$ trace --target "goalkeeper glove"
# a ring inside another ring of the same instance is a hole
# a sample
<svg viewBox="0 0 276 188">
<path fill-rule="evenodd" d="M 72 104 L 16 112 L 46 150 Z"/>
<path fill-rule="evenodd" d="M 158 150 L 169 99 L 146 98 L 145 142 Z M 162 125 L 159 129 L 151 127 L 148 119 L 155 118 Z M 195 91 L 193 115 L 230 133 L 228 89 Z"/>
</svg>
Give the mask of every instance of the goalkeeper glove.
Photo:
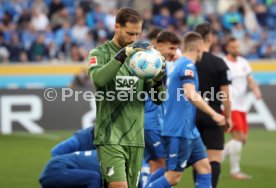
<svg viewBox="0 0 276 188">
<path fill-rule="evenodd" d="M 125 47 L 126 48 L 122 48 L 115 56 L 115 59 L 123 64 L 125 62 L 126 58 L 130 56 L 137 51 L 144 50 L 151 48 L 151 46 L 148 42 L 144 41 L 138 41 L 134 43 Z"/>
</svg>

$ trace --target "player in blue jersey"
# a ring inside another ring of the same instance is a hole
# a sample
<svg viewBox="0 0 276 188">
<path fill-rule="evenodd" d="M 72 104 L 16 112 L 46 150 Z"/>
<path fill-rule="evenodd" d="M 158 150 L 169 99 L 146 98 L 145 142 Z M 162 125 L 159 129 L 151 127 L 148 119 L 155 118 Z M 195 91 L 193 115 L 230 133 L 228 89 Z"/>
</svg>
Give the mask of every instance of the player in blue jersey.
<svg viewBox="0 0 276 188">
<path fill-rule="evenodd" d="M 72 153 L 53 157 L 47 164 L 44 169 L 39 178 L 39 181 L 42 187 L 43 188 L 78 188 L 82 187 L 89 188 L 101 188 L 101 177 L 99 167 L 99 162 L 97 156 L 96 150 L 91 150 L 89 151 L 85 151 Z"/>
<path fill-rule="evenodd" d="M 178 184 L 181 178 L 181 175 L 185 168 L 191 165 L 194 167 L 197 172 L 195 188 L 211 188 L 211 168 L 207 157 L 206 150 L 203 144 L 195 124 L 196 111 L 196 107 L 211 116 L 218 125 L 224 125 L 225 121 L 224 117 L 216 112 L 205 103 L 205 102 L 197 92 L 198 86 L 198 80 L 195 63 L 200 60 L 203 52 L 203 41 L 201 36 L 194 32 L 188 32 L 183 39 L 183 57 L 181 57 L 176 61 L 172 71 L 167 78 L 167 83 L 168 99 L 165 104 L 164 126 L 162 130 L 162 134 L 164 137 L 166 157 L 166 171 L 164 175 L 149 183 L 147 187 L 160 188 L 169 188 Z"/>
<path fill-rule="evenodd" d="M 162 105 L 157 105 L 153 103 L 149 98 L 145 104 L 144 126 L 145 132 L 145 145 L 144 160 L 149 163 L 150 169 L 150 173 L 154 173 L 157 169 L 165 167 L 165 156 L 163 142 L 161 138 L 161 128 L 163 120 L 163 112 Z M 167 31 L 162 31 L 158 28 L 155 30 L 160 32 L 151 31 L 156 34 L 156 42 L 154 47 L 159 51 L 164 58 L 168 61 L 172 60 L 176 53 L 176 49 L 180 46 L 180 40 L 174 33 Z M 151 35 L 151 41 L 155 38 Z"/>
<path fill-rule="evenodd" d="M 94 137 L 94 126 L 88 128 L 79 130 L 72 136 L 69 138 L 56 145 L 51 151 L 52 156 L 54 156 L 71 153 L 77 151 L 83 151 L 96 149 L 94 143 L 93 145 Z"/>
</svg>

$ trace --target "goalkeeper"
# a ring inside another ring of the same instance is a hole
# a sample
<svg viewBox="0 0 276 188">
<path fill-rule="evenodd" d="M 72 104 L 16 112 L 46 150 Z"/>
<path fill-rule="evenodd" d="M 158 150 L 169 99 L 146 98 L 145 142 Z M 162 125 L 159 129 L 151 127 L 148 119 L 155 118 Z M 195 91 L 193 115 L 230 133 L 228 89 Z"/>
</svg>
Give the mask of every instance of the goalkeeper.
<svg viewBox="0 0 276 188">
<path fill-rule="evenodd" d="M 114 100 L 109 100 L 105 98 L 99 101 L 96 95 L 96 106 L 97 108 L 94 144 L 96 145 L 98 157 L 100 162 L 100 168 L 103 182 L 103 186 L 108 185 L 109 188 L 130 188 L 137 187 L 143 157 L 144 143 L 144 101 L 138 100 L 138 96 L 133 96 L 132 100 L 121 101 L 115 96 Z M 136 10 L 129 8 L 121 8 L 116 15 L 115 28 L 115 34 L 112 40 L 105 43 L 90 51 L 89 56 L 89 68 L 88 73 L 93 85 L 95 86 L 97 92 L 101 92 L 107 94 L 111 91 L 117 94 L 121 91 L 135 91 L 135 93 L 152 90 L 155 94 L 149 96 L 154 97 L 153 103 L 161 104 L 162 100 L 157 97 L 161 91 L 166 92 L 161 80 L 164 73 L 164 70 L 157 76 L 150 80 L 142 80 L 132 75 L 128 65 L 129 61 L 129 56 L 138 50 L 144 50 L 151 46 L 146 42 L 135 42 L 142 30 L 142 17 Z"/>
</svg>

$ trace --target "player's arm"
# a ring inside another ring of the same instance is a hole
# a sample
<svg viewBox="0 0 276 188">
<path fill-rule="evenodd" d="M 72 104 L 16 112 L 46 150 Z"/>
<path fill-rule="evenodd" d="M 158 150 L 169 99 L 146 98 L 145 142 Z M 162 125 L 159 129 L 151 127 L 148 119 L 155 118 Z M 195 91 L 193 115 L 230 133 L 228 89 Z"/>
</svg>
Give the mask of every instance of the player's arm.
<svg viewBox="0 0 276 188">
<path fill-rule="evenodd" d="M 214 111 L 203 99 L 197 92 L 195 88 L 195 85 L 191 83 L 185 83 L 184 85 L 183 83 L 184 94 L 187 99 L 195 106 L 200 110 L 206 113 L 210 116 L 211 116 L 213 120 L 217 122 L 217 124 L 222 125 L 226 124 L 225 123 L 225 120 L 223 116 Z"/>
<path fill-rule="evenodd" d="M 247 79 L 248 85 L 251 90 L 255 96 L 257 100 L 258 99 L 261 99 L 262 97 L 261 91 L 258 85 L 254 79 L 253 78 L 251 74 L 250 73 L 247 77 Z"/>
<path fill-rule="evenodd" d="M 220 99 L 222 103 L 224 111 L 225 121 L 226 121 L 225 128 L 225 129 L 228 133 L 232 128 L 233 127 L 231 115 L 231 100 L 230 91 L 231 77 L 231 73 L 224 60 L 219 58 L 217 66 L 218 66 L 218 77 L 217 79 L 219 80 L 220 90 L 222 93 L 222 95 Z"/>
<path fill-rule="evenodd" d="M 88 59 L 90 63 L 88 72 L 89 76 L 93 83 L 96 87 L 103 87 L 110 81 L 114 78 L 120 68 L 122 64 L 118 61 L 115 58 L 110 60 L 111 61 L 105 63 L 104 60 L 104 56 L 103 52 L 102 52 L 97 49 L 96 50 L 92 50 L 89 54 L 89 55 Z"/>
<path fill-rule="evenodd" d="M 88 73 L 90 78 L 93 82 L 93 84 L 97 87 L 103 87 L 115 77 L 122 64 L 124 64 L 127 58 L 136 51 L 139 50 L 143 50 L 147 49 L 150 45 L 148 42 L 140 41 L 134 43 L 133 44 L 121 49 L 115 56 L 115 57 L 108 62 L 107 63 L 103 62 L 104 60 L 104 53 L 99 51 L 98 49 L 94 50 L 91 51 L 88 58 L 90 62 L 89 72 Z M 103 66 L 98 66 L 97 67 L 98 63 Z M 95 57 L 96 59 L 96 66 L 95 63 Z"/>
<path fill-rule="evenodd" d="M 94 138 L 94 127 L 90 127 L 88 128 L 79 130 L 73 135 L 69 138 L 61 142 L 55 146 L 54 147 L 51 151 L 52 156 L 54 156 L 71 153 L 77 151 L 83 151 L 95 149 L 95 145 L 93 144 Z M 80 141 L 79 137 L 81 137 L 82 141 Z"/>
<path fill-rule="evenodd" d="M 224 111 L 224 113 L 226 124 L 226 131 L 229 132 L 232 128 L 233 126 L 231 116 L 231 105 L 230 90 L 229 85 L 223 85 L 221 86 L 220 87 L 220 91 L 224 92 L 223 93 L 222 103 Z"/>
<path fill-rule="evenodd" d="M 54 149 L 51 150 L 51 154 L 53 157 L 59 155 L 71 153 L 75 151 L 78 151 L 81 146 L 80 147 L 80 143 L 79 141 L 75 135 L 71 136 L 73 137 L 68 138 L 68 139 L 61 142 L 52 148 Z"/>
</svg>

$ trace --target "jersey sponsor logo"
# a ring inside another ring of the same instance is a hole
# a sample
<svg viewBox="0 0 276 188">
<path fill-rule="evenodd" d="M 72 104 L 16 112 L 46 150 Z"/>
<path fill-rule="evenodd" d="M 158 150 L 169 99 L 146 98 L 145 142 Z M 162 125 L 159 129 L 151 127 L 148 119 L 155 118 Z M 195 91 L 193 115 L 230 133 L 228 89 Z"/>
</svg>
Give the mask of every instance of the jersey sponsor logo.
<svg viewBox="0 0 276 188">
<path fill-rule="evenodd" d="M 185 76 L 194 77 L 194 72 L 191 70 L 185 70 L 184 75 Z"/>
<path fill-rule="evenodd" d="M 131 89 L 132 88 L 136 89 L 134 88 L 136 87 L 134 87 L 137 81 L 138 81 L 138 77 L 134 76 L 116 76 L 116 90 L 122 90 L 127 91 Z"/>
<path fill-rule="evenodd" d="M 89 61 L 89 68 L 90 68 L 97 65 L 97 57 L 96 56 L 92 56 Z"/>
<path fill-rule="evenodd" d="M 181 165 L 181 168 L 185 168 L 187 165 L 187 160 L 186 160 L 182 163 L 181 163 L 180 167 Z"/>
<path fill-rule="evenodd" d="M 108 167 L 107 170 L 107 176 L 112 177 L 110 176 L 114 175 L 115 171 L 114 172 L 114 167 L 112 166 L 113 167 Z"/>
<path fill-rule="evenodd" d="M 195 65 L 191 63 L 187 65 L 187 67 L 191 67 Z"/>
<path fill-rule="evenodd" d="M 152 145 L 155 147 L 156 147 L 160 145 L 161 143 L 162 142 L 158 141 Z"/>
<path fill-rule="evenodd" d="M 172 158 L 177 157 L 177 154 L 169 154 L 169 157 Z"/>
</svg>

